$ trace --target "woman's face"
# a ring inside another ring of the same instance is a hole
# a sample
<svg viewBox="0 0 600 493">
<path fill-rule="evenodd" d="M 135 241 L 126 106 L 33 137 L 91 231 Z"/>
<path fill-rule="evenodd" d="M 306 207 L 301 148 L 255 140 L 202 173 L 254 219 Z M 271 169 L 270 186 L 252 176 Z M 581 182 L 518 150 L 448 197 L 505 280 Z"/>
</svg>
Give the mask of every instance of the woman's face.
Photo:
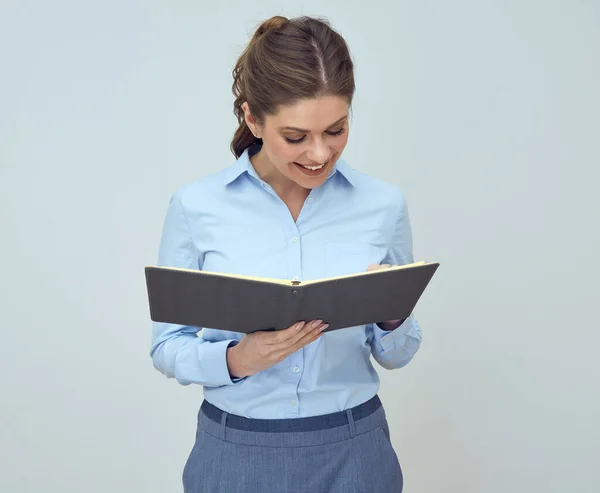
<svg viewBox="0 0 600 493">
<path fill-rule="evenodd" d="M 341 97 L 329 95 L 314 99 L 302 100 L 290 106 L 282 107 L 276 115 L 267 115 L 263 126 L 257 126 L 245 105 L 246 121 L 254 134 L 263 139 L 263 147 L 256 157 L 263 165 L 268 164 L 281 175 L 305 189 L 317 188 L 324 183 L 332 168 L 347 144 L 349 127 L 348 122 L 348 112 L 349 108 L 347 100 Z"/>
</svg>

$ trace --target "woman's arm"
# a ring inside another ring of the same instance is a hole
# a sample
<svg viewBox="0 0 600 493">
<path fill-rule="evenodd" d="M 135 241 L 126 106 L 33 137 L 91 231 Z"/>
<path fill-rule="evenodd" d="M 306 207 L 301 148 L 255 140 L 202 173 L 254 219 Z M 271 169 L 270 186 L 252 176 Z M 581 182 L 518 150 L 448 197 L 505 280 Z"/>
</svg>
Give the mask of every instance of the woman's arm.
<svg viewBox="0 0 600 493">
<path fill-rule="evenodd" d="M 370 340 L 372 355 L 381 366 L 387 369 L 393 369 L 400 368 L 408 364 L 419 349 L 422 339 L 422 332 L 419 325 L 412 315 L 408 319 L 395 321 L 388 321 L 377 324 L 369 324 L 368 329 L 368 336 Z M 394 225 L 390 229 L 390 243 L 389 252 L 383 262 L 392 265 L 405 265 L 414 261 L 413 250 L 412 233 L 406 200 L 400 191 L 396 200 L 398 207 L 394 217 Z"/>
<path fill-rule="evenodd" d="M 396 329 L 388 331 L 382 329 L 376 324 L 370 324 L 368 328 L 372 354 L 375 360 L 383 367 L 387 369 L 395 369 L 400 368 L 408 364 L 412 359 L 418 350 L 422 340 L 422 333 L 417 321 L 412 316 L 407 319 Z"/>
<path fill-rule="evenodd" d="M 150 354 L 155 368 L 170 378 L 175 378 L 181 385 L 188 385 L 192 383 L 209 386 L 232 385 L 243 379 L 232 380 L 227 367 L 226 354 L 228 348 L 238 343 L 235 339 L 211 342 L 196 335 L 200 328 L 159 322 L 153 322 L 152 341 Z M 164 222 L 158 257 L 158 265 L 195 269 L 202 269 L 202 262 L 195 250 L 182 202 L 183 189 L 179 188 L 171 198 Z"/>
</svg>

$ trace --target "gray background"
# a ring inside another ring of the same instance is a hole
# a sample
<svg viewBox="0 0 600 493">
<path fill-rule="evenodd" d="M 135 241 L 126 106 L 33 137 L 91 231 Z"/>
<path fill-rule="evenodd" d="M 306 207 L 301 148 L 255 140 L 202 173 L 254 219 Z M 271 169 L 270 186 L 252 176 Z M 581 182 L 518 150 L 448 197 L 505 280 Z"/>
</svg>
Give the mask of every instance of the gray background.
<svg viewBox="0 0 600 493">
<path fill-rule="evenodd" d="M 151 332 L 142 266 L 155 261 L 162 223 L 170 195 L 179 185 L 231 164 L 228 142 L 235 126 L 230 89 L 232 65 L 260 21 L 274 14 L 327 16 L 346 38 L 356 61 L 357 92 L 346 159 L 356 168 L 400 185 L 408 198 L 414 230 L 416 260 L 440 260 L 441 267 L 416 312 L 426 336 L 420 352 L 407 368 L 391 372 L 381 369 L 382 391 L 409 493 L 597 492 L 600 430 L 598 285 L 600 142 L 600 6 L 598 1 L 373 1 L 369 2 L 315 1 L 208 2 L 139 0 L 92 2 L 0 1 L 0 296 L 2 323 L 0 346 L 0 492 L 179 492 L 181 470 L 192 445 L 201 387 L 181 387 L 154 370 L 148 354 Z"/>
</svg>

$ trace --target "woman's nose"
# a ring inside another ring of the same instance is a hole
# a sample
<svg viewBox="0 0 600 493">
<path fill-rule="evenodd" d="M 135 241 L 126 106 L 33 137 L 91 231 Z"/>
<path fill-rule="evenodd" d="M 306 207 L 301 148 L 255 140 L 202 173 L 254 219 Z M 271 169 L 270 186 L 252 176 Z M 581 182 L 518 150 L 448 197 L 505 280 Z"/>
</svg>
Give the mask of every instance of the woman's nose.
<svg viewBox="0 0 600 493">
<path fill-rule="evenodd" d="M 323 164 L 329 159 L 330 155 L 328 146 L 321 140 L 314 142 L 310 152 L 306 156 L 312 161 L 319 164 Z"/>
</svg>

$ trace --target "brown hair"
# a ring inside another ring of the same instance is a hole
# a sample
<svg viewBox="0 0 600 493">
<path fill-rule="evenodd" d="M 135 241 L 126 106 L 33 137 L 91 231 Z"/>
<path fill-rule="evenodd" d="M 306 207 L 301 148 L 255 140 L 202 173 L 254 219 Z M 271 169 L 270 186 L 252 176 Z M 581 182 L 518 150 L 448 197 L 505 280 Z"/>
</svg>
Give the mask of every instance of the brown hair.
<svg viewBox="0 0 600 493">
<path fill-rule="evenodd" d="M 260 125 L 264 125 L 264 116 L 276 114 L 280 106 L 290 105 L 302 99 L 308 99 L 326 95 L 338 95 L 346 98 L 351 106 L 355 89 L 353 65 L 347 44 L 340 34 L 333 30 L 327 20 L 304 16 L 291 19 L 275 16 L 263 22 L 257 29 L 248 45 L 239 58 L 232 73 L 234 80 L 232 90 L 235 97 L 234 112 L 239 124 L 231 143 L 231 150 L 237 159 L 249 145 L 261 140 L 255 138 L 245 122 L 242 104 L 247 101 L 252 114 Z"/>
</svg>

